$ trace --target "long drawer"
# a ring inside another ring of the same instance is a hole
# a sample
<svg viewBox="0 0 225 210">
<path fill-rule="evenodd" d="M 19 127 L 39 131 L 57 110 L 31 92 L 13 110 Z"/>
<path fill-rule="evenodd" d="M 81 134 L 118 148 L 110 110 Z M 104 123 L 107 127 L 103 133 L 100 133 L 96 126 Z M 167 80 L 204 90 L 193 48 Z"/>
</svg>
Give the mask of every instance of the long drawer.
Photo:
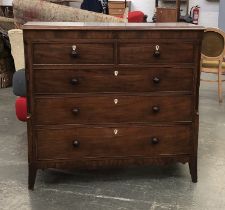
<svg viewBox="0 0 225 210">
<path fill-rule="evenodd" d="M 105 69 L 79 70 L 81 69 L 73 70 L 55 70 L 53 69 L 49 70 L 45 69 L 41 70 L 34 70 L 34 89 L 37 94 L 69 93 L 101 92 L 140 92 L 163 91 L 192 91 L 193 83 L 193 69 L 189 68 L 180 68 L 148 68 L 136 69 L 127 68 L 123 69 L 121 68 L 117 70 L 111 69 L 112 70 Z"/>
<path fill-rule="evenodd" d="M 34 105 L 34 117 L 37 124 L 90 124 L 115 123 L 138 122 L 162 122 L 185 121 L 192 121 L 192 96 L 188 95 L 180 96 L 176 95 L 172 96 L 140 96 L 134 95 L 124 96 L 113 94 L 109 95 L 91 95 L 56 97 L 36 97 Z"/>
<path fill-rule="evenodd" d="M 33 49 L 33 63 L 36 64 L 114 64 L 114 45 L 112 42 L 108 43 L 78 43 L 77 44 L 75 40 L 74 43 L 38 43 L 34 44 Z"/>
<path fill-rule="evenodd" d="M 116 15 L 114 16 L 119 15 L 117 16 L 121 15 L 124 15 L 125 9 L 126 8 L 109 8 L 109 14 L 112 15 Z"/>
<path fill-rule="evenodd" d="M 194 43 L 183 42 L 181 41 L 175 42 L 167 41 L 154 41 L 156 42 L 148 43 L 120 43 L 118 47 L 119 55 L 119 60 L 118 58 L 120 64 L 143 64 L 147 65 L 148 64 L 159 64 L 166 63 L 164 64 L 177 63 L 194 63 Z"/>
<path fill-rule="evenodd" d="M 180 126 L 134 126 L 112 127 L 75 127 L 64 129 L 52 129 L 36 130 L 35 135 L 37 151 L 37 160 L 58 159 L 70 159 L 90 157 L 113 157 L 136 156 L 147 156 L 189 154 L 191 153 L 191 126 Z"/>
</svg>

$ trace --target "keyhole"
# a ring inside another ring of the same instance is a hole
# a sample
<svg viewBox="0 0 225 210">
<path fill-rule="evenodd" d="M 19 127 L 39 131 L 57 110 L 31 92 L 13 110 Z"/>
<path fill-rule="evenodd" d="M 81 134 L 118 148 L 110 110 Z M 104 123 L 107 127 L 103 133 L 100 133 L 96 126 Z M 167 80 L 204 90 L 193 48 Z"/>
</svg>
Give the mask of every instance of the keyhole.
<svg viewBox="0 0 225 210">
<path fill-rule="evenodd" d="M 73 51 L 76 51 L 76 45 L 73 45 L 72 48 Z"/>
<path fill-rule="evenodd" d="M 114 71 L 114 75 L 117 77 L 119 73 L 118 71 Z"/>
<path fill-rule="evenodd" d="M 159 45 L 156 45 L 156 51 L 159 51 L 160 47 Z"/>
<path fill-rule="evenodd" d="M 117 104 L 118 103 L 118 99 L 114 99 L 114 103 Z"/>
</svg>

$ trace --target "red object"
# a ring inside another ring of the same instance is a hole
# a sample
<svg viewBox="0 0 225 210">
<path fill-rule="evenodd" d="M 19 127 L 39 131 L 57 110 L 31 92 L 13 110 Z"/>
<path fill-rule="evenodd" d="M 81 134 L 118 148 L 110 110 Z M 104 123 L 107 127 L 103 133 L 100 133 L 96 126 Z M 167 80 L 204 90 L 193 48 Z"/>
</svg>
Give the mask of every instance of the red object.
<svg viewBox="0 0 225 210">
<path fill-rule="evenodd" d="M 144 22 L 144 13 L 140 11 L 131 11 L 133 12 L 129 12 L 128 15 L 128 22 Z"/>
<path fill-rule="evenodd" d="M 133 23 L 138 22 L 144 22 L 144 13 L 140 11 L 131 11 L 133 12 L 129 12 L 128 15 L 128 22 L 132 23 L 133 21 Z M 119 16 L 117 17 L 123 18 L 123 16 Z"/>
<path fill-rule="evenodd" d="M 199 21 L 200 7 L 198 6 L 194 6 L 196 7 L 192 7 L 191 11 L 192 15 L 191 14 L 192 19 L 192 23 L 197 25 Z"/>
<path fill-rule="evenodd" d="M 24 122 L 27 121 L 27 101 L 26 97 L 18 97 L 16 100 L 15 104 L 16 114 L 16 115 L 18 119 L 19 120 Z"/>
</svg>

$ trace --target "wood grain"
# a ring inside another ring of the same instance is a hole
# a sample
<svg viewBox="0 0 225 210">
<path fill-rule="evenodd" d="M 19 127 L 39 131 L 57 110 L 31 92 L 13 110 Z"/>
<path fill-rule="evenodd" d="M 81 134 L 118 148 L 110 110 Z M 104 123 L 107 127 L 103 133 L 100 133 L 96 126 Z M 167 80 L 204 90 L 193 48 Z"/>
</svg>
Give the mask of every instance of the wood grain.
<svg viewBox="0 0 225 210">
<path fill-rule="evenodd" d="M 38 130 L 36 131 L 37 147 L 37 159 L 40 160 L 75 159 L 103 157 L 107 158 L 111 157 L 148 156 L 173 155 L 176 154 L 190 154 L 191 150 L 191 126 L 171 126 L 167 127 L 153 126 L 134 126 L 120 127 L 114 126 L 116 127 L 105 127 L 101 128 L 95 127 L 74 127 L 70 129 Z M 76 140 L 80 142 L 79 147 L 74 147 L 72 143 Z M 153 145 L 152 141 L 152 137 L 158 138 L 158 143 Z M 116 134 L 114 133 L 115 129 L 119 132 Z"/>
<path fill-rule="evenodd" d="M 75 41 L 67 44 L 61 43 L 42 44 L 44 43 L 36 44 L 34 44 L 34 64 L 71 64 L 69 63 L 76 64 L 83 64 L 87 63 L 92 64 L 113 64 L 114 62 L 114 52 L 113 43 L 104 43 L 106 44 L 98 43 L 87 44 L 85 43 L 78 43 Z M 76 46 L 76 51 L 78 55 L 77 57 L 73 57 L 72 54 L 72 46 Z"/>
<path fill-rule="evenodd" d="M 204 28 L 185 24 L 116 24 L 108 23 L 96 25 L 96 23 L 29 23 L 24 26 L 24 33 L 28 103 L 29 118 L 28 123 L 29 163 L 29 189 L 33 189 L 37 170 L 48 168 L 82 168 L 89 169 L 136 166 L 154 164 L 166 164 L 174 162 L 189 163 L 190 174 L 193 182 L 197 182 L 197 157 L 199 116 L 198 109 L 201 41 Z M 72 47 L 76 43 L 78 56 L 72 57 Z M 159 45 L 159 51 L 155 53 L 156 45 Z"/>
<path fill-rule="evenodd" d="M 46 124 L 96 124 L 117 123 L 140 122 L 167 122 L 192 121 L 192 97 L 188 95 L 186 96 L 124 96 L 111 94 L 109 95 L 88 95 L 61 97 L 39 97 L 35 99 L 35 111 L 33 117 L 35 118 L 37 125 Z M 75 114 L 71 111 L 76 108 L 80 111 Z M 158 107 L 160 111 L 153 111 L 153 107 Z M 115 99 L 119 100 L 117 104 L 115 104 Z"/>
<path fill-rule="evenodd" d="M 165 91 L 187 91 L 191 92 L 193 84 L 193 69 L 189 68 L 160 68 L 154 67 L 156 68 L 132 68 L 92 69 L 59 69 L 50 69 L 34 70 L 34 89 L 37 94 L 53 94 L 60 93 L 58 94 L 69 93 L 79 93 L 94 92 L 98 93 L 105 92 L 142 92 Z M 77 79 L 77 83 L 73 83 L 73 79 Z"/>
<path fill-rule="evenodd" d="M 167 63 L 165 64 L 176 63 L 193 63 L 194 59 L 193 52 L 194 48 L 194 44 L 192 43 L 178 42 L 180 41 L 172 42 L 168 42 L 170 41 L 162 42 L 157 40 L 151 43 L 121 43 L 118 48 L 119 48 L 119 63 L 124 64 L 152 64 L 150 63 L 158 64 Z M 156 51 L 156 46 L 159 46 L 160 57 L 155 57 L 154 55 L 155 49 Z M 139 55 L 141 56 L 136 56 Z"/>
</svg>

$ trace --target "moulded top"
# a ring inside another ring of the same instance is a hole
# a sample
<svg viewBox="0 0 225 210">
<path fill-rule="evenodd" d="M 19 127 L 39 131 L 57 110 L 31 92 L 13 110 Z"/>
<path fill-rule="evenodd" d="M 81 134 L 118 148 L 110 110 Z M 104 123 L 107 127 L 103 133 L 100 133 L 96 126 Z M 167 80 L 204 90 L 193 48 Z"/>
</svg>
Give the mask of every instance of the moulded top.
<svg viewBox="0 0 225 210">
<path fill-rule="evenodd" d="M 204 30 L 204 27 L 196 25 L 181 22 L 173 23 L 113 23 L 93 22 L 27 22 L 23 27 L 24 30 L 36 30 L 34 29 L 43 30 L 49 30 L 47 29 L 56 30 L 180 30 L 178 29 L 187 30 Z"/>
</svg>

